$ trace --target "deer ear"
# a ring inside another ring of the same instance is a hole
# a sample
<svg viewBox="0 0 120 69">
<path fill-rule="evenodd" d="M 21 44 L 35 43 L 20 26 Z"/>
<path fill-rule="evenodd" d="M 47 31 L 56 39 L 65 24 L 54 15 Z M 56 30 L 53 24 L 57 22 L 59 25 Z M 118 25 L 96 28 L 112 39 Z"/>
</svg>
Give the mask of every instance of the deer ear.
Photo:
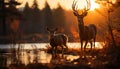
<svg viewBox="0 0 120 69">
<path fill-rule="evenodd" d="M 47 26 L 46 30 L 47 28 L 47 31 L 51 31 L 50 30 Z"/>
<path fill-rule="evenodd" d="M 88 12 L 86 12 L 82 15 L 87 16 Z"/>
<path fill-rule="evenodd" d="M 77 13 L 75 12 L 72 13 L 76 16 L 77 16 Z"/>
<path fill-rule="evenodd" d="M 59 30 L 57 29 L 59 28 L 55 28 L 55 31 Z"/>
</svg>

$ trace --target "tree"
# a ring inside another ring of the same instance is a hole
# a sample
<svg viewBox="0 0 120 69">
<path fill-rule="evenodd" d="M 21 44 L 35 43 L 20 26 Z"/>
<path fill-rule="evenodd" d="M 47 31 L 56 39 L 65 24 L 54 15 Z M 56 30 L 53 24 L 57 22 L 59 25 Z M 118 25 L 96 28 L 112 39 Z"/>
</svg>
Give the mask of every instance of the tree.
<svg viewBox="0 0 120 69">
<path fill-rule="evenodd" d="M 26 2 L 23 12 L 23 16 L 26 17 L 30 16 L 31 12 L 31 8 L 29 6 L 28 2 Z"/>
<path fill-rule="evenodd" d="M 32 10 L 29 6 L 28 2 L 26 2 L 23 12 L 23 16 L 24 20 L 21 21 L 21 28 L 23 28 L 25 33 L 27 34 L 31 32 L 33 30 L 30 30 L 30 28 L 32 23 L 31 19 L 32 21 Z"/>
<path fill-rule="evenodd" d="M 45 26 L 48 27 L 54 27 L 53 24 L 53 18 L 52 9 L 51 11 L 50 7 L 46 1 L 45 6 L 45 8 L 43 10 L 44 15 L 43 15 L 45 18 Z"/>
<path fill-rule="evenodd" d="M 16 17 L 15 18 L 20 16 L 20 14 L 16 8 L 17 5 L 19 5 L 21 4 L 15 1 L 16 0 L 11 0 L 7 3 L 6 4 L 5 0 L 0 0 L 0 9 L 1 15 L 1 19 L 2 23 L 1 21 L 3 27 L 2 31 L 3 29 L 2 34 L 5 35 L 6 35 L 6 30 L 7 32 L 6 27 L 6 18 L 12 16 L 10 15 L 15 16 L 12 18 Z M 6 7 L 7 6 L 9 7 Z"/>
<path fill-rule="evenodd" d="M 41 17 L 40 19 L 41 12 L 39 8 L 37 2 L 38 4 L 37 0 L 34 0 L 33 4 L 31 8 L 32 8 L 32 21 L 35 27 L 34 28 L 34 32 L 38 32 L 37 33 L 41 31 L 41 30 L 38 29 L 41 27 L 41 22 L 40 24 Z"/>
<path fill-rule="evenodd" d="M 54 23 L 55 27 L 58 27 L 62 33 L 65 29 L 65 25 L 66 23 L 65 19 L 66 20 L 64 11 L 62 7 L 58 4 L 58 8 L 53 11 L 54 17 Z"/>
</svg>

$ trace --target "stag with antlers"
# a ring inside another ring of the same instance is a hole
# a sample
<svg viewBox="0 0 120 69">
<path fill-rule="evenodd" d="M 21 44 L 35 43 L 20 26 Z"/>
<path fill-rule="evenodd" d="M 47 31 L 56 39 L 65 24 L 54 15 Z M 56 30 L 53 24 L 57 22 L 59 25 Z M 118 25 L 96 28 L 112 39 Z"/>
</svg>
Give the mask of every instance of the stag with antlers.
<svg viewBox="0 0 120 69">
<path fill-rule="evenodd" d="M 88 6 L 84 7 L 85 8 L 81 10 L 76 7 L 76 5 L 77 1 L 74 0 L 72 6 L 73 12 L 75 16 L 76 16 L 78 21 L 79 33 L 81 45 L 81 51 L 83 47 L 83 41 L 85 41 L 84 50 L 85 52 L 86 47 L 88 42 L 90 42 L 91 46 L 91 51 L 92 49 L 92 45 L 93 47 L 92 41 L 94 41 L 94 49 L 95 47 L 95 43 L 97 30 L 95 25 L 93 24 L 89 24 L 88 26 L 84 26 L 84 22 L 83 19 L 86 15 L 87 16 L 88 11 L 90 8 L 90 1 L 86 0 L 87 5 Z M 78 13 L 80 10 L 81 14 Z"/>
</svg>

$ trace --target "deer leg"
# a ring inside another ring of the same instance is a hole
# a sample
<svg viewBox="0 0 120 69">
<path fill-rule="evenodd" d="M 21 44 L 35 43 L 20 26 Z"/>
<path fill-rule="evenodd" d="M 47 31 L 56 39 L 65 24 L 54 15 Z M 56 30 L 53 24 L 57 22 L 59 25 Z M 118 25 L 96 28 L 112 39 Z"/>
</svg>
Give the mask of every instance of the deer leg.
<svg viewBox="0 0 120 69">
<path fill-rule="evenodd" d="M 64 46 L 66 47 L 65 51 L 68 51 L 68 46 L 66 45 Z"/>
<path fill-rule="evenodd" d="M 62 46 L 62 58 L 64 54 L 64 46 L 62 44 L 61 48 Z"/>
<path fill-rule="evenodd" d="M 95 44 L 96 38 L 92 39 L 94 40 L 94 50 L 95 48 Z"/>
<path fill-rule="evenodd" d="M 57 55 L 57 46 L 55 46 L 55 58 Z"/>
<path fill-rule="evenodd" d="M 81 50 L 82 52 L 83 45 L 83 41 L 81 39 Z"/>
<path fill-rule="evenodd" d="M 92 52 L 92 41 L 90 41 L 91 49 Z"/>
<path fill-rule="evenodd" d="M 52 55 L 54 59 L 54 56 L 55 50 L 53 46 L 52 49 Z"/>
<path fill-rule="evenodd" d="M 85 52 L 86 50 L 86 48 L 88 41 L 85 41 L 84 50 Z"/>
</svg>

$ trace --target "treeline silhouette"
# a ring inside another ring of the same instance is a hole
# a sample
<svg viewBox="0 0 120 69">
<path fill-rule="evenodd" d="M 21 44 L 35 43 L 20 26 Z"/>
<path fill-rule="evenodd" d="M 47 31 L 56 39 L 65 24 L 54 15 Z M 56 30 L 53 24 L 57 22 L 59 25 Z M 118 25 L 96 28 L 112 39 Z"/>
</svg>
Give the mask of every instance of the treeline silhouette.
<svg viewBox="0 0 120 69">
<path fill-rule="evenodd" d="M 28 3 L 26 2 L 25 6 L 23 10 L 24 11 L 20 11 L 16 10 L 15 6 L 14 5 L 14 9 L 10 9 L 15 12 L 16 11 L 17 11 L 22 15 L 18 15 L 14 16 L 12 14 L 8 16 L 6 16 L 6 34 L 7 32 L 6 36 L 9 36 L 4 39 L 5 38 L 0 38 L 1 42 L 1 43 L 21 41 L 22 42 L 48 42 L 49 34 L 46 29 L 46 27 L 53 28 L 58 28 L 58 32 L 60 33 L 64 33 L 68 35 L 68 37 L 70 37 L 69 41 L 75 41 L 73 33 L 70 31 L 74 31 L 79 32 L 77 31 L 76 31 L 77 27 L 74 27 L 75 30 L 74 30 L 70 29 L 69 22 L 70 24 L 75 21 L 70 20 L 69 21 L 67 17 L 66 19 L 66 13 L 69 11 L 65 11 L 58 3 L 58 8 L 54 9 L 51 9 L 48 3 L 46 1 L 45 6 L 43 9 L 39 9 L 39 5 L 37 1 L 35 0 L 34 0 L 33 5 L 30 7 Z M 0 32 L 1 32 L 0 35 L 2 35 L 2 32 L 3 28 L 1 27 Z M 12 38 L 7 38 L 9 37 L 14 37 Z M 77 26 L 75 25 L 70 25 L 73 26 Z M 68 14 L 70 13 L 71 16 L 71 12 L 68 13 Z M 17 20 L 19 21 L 21 22 L 17 22 Z M 0 26 L 3 26 L 1 25 Z M 2 24 L 1 22 L 0 25 L 1 23 Z"/>
<path fill-rule="evenodd" d="M 24 29 L 24 33 L 28 34 L 35 33 L 39 33 L 46 34 L 45 30 L 47 26 L 48 27 L 55 28 L 55 27 L 59 27 L 61 29 L 59 30 L 66 28 L 64 27 L 65 25 L 65 18 L 64 11 L 59 4 L 59 7 L 57 9 L 51 10 L 50 7 L 46 1 L 45 6 L 46 7 L 41 10 L 38 8 L 38 5 L 36 1 L 35 0 L 33 5 L 31 6 L 33 7 L 29 7 L 28 3 L 27 2 L 23 11 L 23 16 L 25 20 L 22 20 L 20 24 L 21 24 L 22 29 Z"/>
<path fill-rule="evenodd" d="M 50 9 L 50 7 L 48 3 L 46 1 L 45 6 L 46 7 L 41 10 L 38 8 L 38 5 L 36 0 L 35 0 L 32 6 L 33 7 L 29 7 L 29 5 L 27 2 L 24 9 L 22 13 L 23 13 L 23 20 L 21 20 L 20 25 L 20 27 L 24 34 L 28 35 L 33 34 L 37 34 L 38 36 L 36 37 L 39 37 L 35 39 L 38 41 L 43 42 L 47 42 L 48 40 L 48 38 L 49 34 L 46 29 L 47 27 L 52 28 L 58 28 L 58 31 L 56 32 L 63 33 L 64 33 L 68 35 L 72 35 L 71 31 L 68 29 L 67 29 L 68 27 L 67 26 L 65 13 L 67 12 L 58 4 L 58 8 L 54 9 Z"/>
</svg>

